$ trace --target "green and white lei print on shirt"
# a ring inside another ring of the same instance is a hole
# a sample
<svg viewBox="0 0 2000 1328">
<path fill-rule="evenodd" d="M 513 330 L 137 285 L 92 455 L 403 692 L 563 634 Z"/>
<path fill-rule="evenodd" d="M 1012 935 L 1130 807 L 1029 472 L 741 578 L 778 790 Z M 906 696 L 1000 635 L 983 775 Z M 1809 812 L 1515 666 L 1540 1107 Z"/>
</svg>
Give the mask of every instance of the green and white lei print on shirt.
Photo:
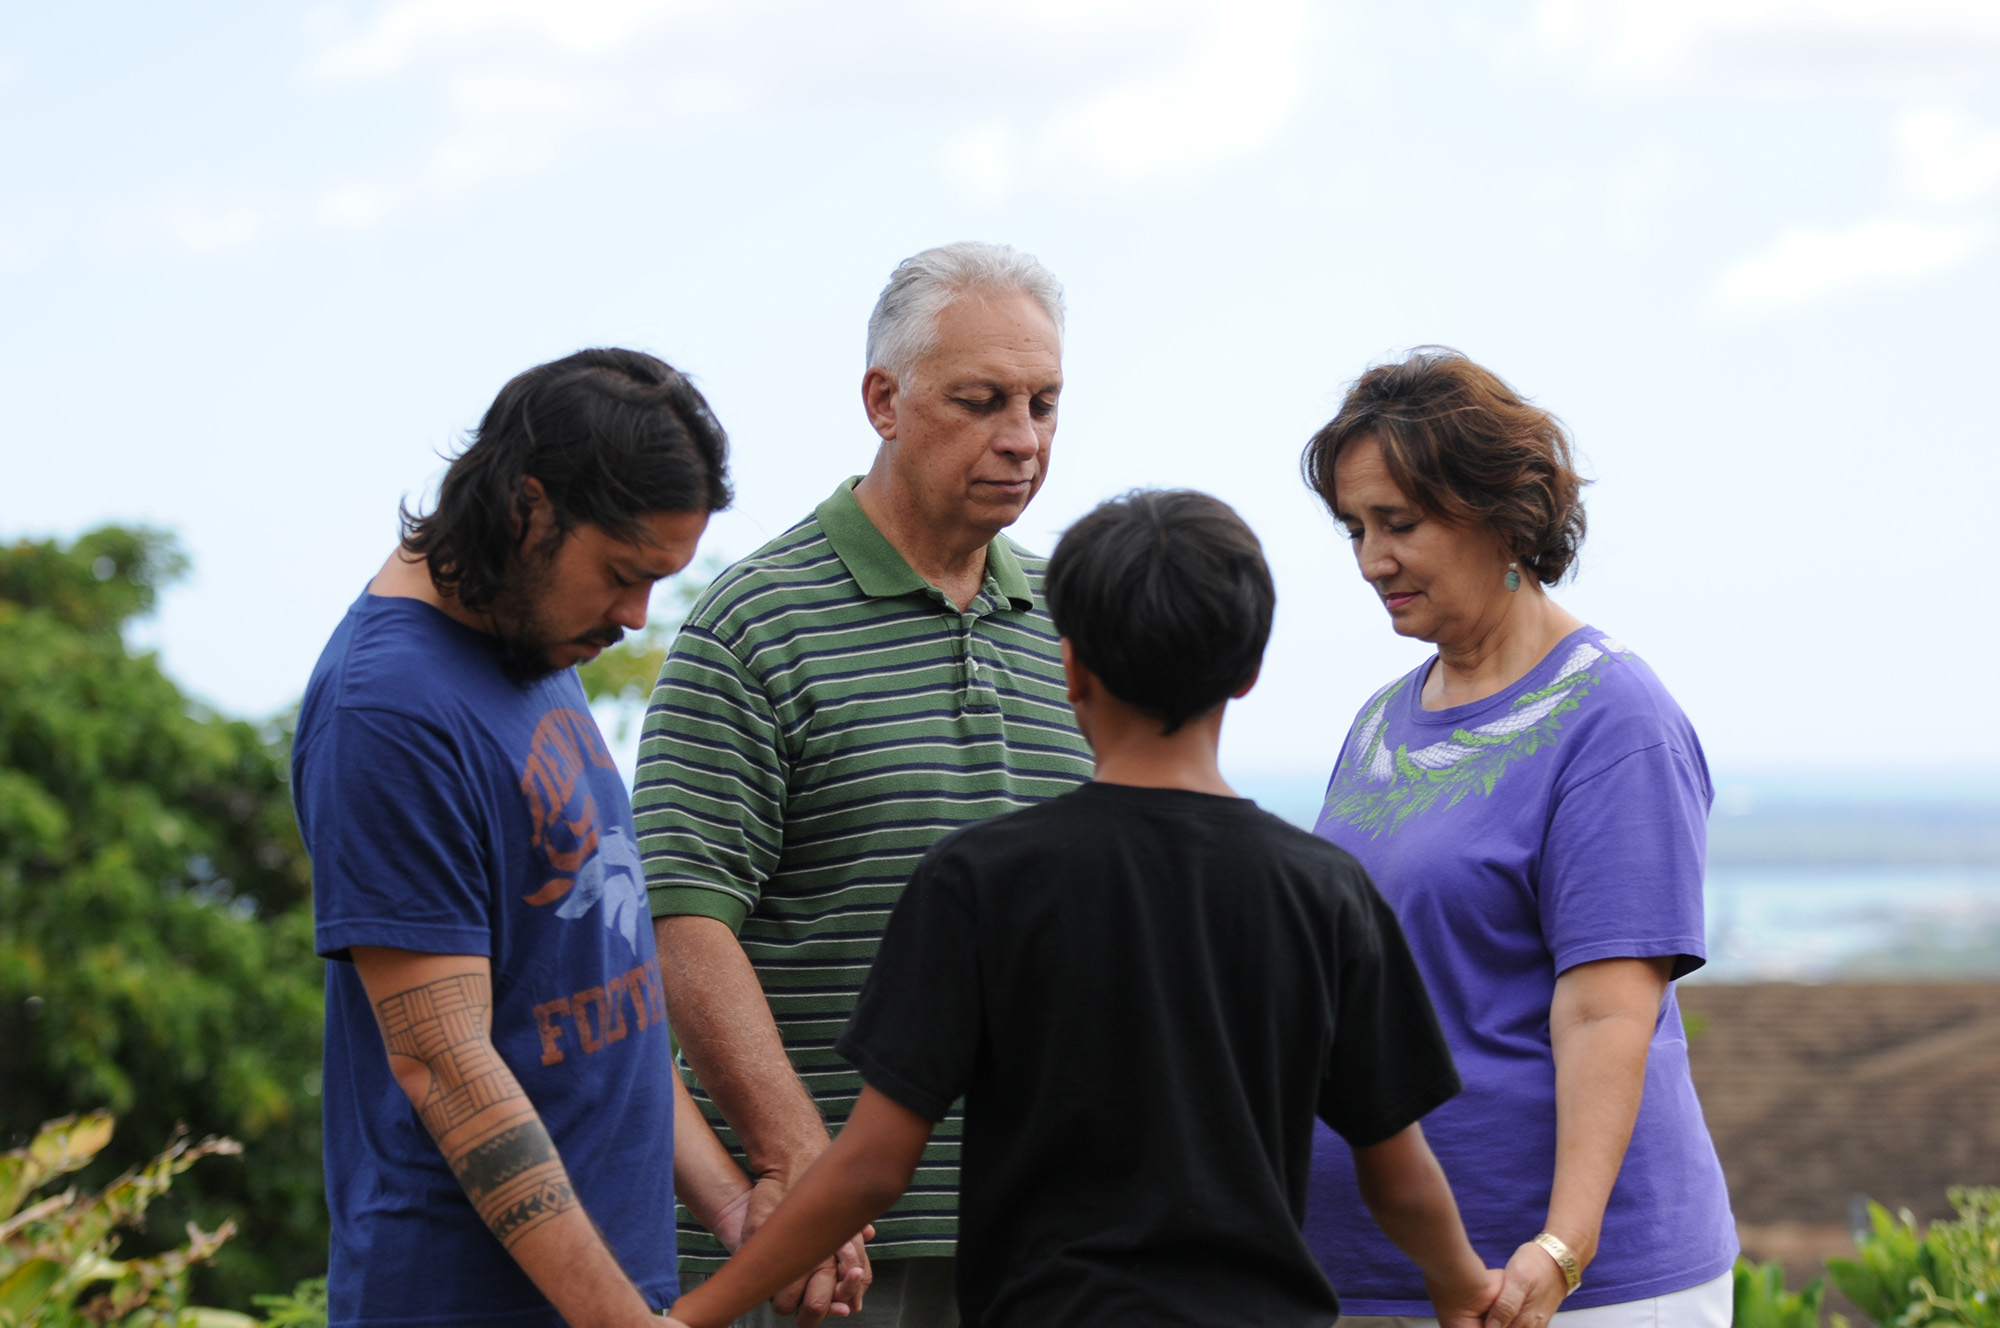
<svg viewBox="0 0 2000 1328">
<path fill-rule="evenodd" d="M 1440 803 L 1451 808 L 1475 790 L 1489 796 L 1511 763 L 1553 744 L 1561 734 L 1563 715 L 1578 708 L 1600 679 L 1593 666 L 1607 654 L 1629 655 L 1618 641 L 1604 637 L 1576 644 L 1550 682 L 1515 697 L 1505 716 L 1473 728 L 1454 728 L 1449 737 L 1411 751 L 1406 744 L 1390 745 L 1388 709 L 1418 675 L 1407 675 L 1377 695 L 1356 723 L 1353 762 L 1336 773 L 1321 818 L 1338 820 L 1375 836 L 1393 832 L 1411 817 L 1422 815 Z"/>
</svg>

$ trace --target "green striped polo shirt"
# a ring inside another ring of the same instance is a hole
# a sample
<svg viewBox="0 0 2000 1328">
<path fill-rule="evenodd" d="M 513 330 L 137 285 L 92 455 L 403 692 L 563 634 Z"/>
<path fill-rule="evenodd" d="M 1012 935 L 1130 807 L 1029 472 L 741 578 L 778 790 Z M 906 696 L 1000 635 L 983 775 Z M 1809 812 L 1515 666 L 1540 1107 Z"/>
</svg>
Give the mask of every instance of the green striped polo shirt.
<svg viewBox="0 0 2000 1328">
<path fill-rule="evenodd" d="M 863 513 L 848 479 L 807 519 L 724 572 L 698 600 L 664 663 L 643 730 L 633 807 L 653 914 L 714 916 L 734 928 L 763 986 L 790 1058 L 832 1129 L 844 1123 L 861 1088 L 860 1076 L 831 1050 L 854 1006 L 890 911 L 925 850 L 956 827 L 1062 794 L 1090 776 L 1094 765 L 1067 703 L 1057 635 L 1039 598 L 1045 563 L 998 536 L 988 545 L 985 583 L 965 611 L 917 574 Z M 960 1118 L 956 1107 L 938 1126 L 905 1198 L 875 1224 L 874 1259 L 950 1254 L 955 1244 Z M 722 1261 L 723 1248 L 682 1209 L 678 1233 L 685 1267 L 706 1271 Z M 740 1161 L 741 1148 L 683 1059 L 681 1069 L 695 1099 Z"/>
</svg>

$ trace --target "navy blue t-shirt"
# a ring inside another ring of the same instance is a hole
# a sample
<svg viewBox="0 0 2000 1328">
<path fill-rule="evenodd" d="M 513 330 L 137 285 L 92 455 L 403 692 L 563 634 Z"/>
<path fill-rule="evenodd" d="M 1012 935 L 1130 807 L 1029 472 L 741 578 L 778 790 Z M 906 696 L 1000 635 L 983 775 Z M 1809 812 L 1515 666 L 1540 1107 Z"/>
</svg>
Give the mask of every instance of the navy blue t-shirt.
<svg viewBox="0 0 2000 1328">
<path fill-rule="evenodd" d="M 663 1308 L 676 1297 L 670 1062 L 665 1006 L 627 794 L 572 670 L 521 685 L 504 674 L 496 642 L 417 600 L 361 595 L 332 636 L 313 673 L 300 714 L 293 761 L 298 818 L 314 869 L 317 950 L 327 959 L 323 1150 L 332 1227 L 329 1279 L 330 1324 L 562 1324 L 561 1318 L 479 1218 L 391 1071 L 374 1013 L 347 952 L 357 945 L 490 958 L 493 1042 L 541 1115 L 585 1209 L 650 1304 Z"/>
</svg>

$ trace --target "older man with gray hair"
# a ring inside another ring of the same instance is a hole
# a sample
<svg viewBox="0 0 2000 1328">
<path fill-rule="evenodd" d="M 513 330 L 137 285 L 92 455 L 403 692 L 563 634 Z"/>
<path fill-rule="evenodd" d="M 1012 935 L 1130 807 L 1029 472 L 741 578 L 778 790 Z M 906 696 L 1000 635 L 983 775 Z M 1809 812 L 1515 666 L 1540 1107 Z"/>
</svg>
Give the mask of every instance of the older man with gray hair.
<svg viewBox="0 0 2000 1328">
<path fill-rule="evenodd" d="M 768 1214 L 848 1116 L 862 1081 L 834 1052 L 891 910 L 923 852 L 953 828 L 1057 795 L 1090 777 L 1093 762 L 1068 706 L 1057 638 L 1040 596 L 1044 563 L 1000 533 L 1018 519 L 1045 479 L 1057 419 L 1064 310 L 1059 283 L 1034 259 L 1004 246 L 963 242 L 919 253 L 896 268 L 870 319 L 862 401 L 881 442 L 867 475 L 843 480 L 810 516 L 722 574 L 695 605 L 662 670 L 646 722 L 633 801 L 670 1014 L 689 1088 L 755 1181 L 744 1203 L 712 1237 L 682 1214 L 683 1276 L 699 1281 Z M 858 1244 L 757 1313 L 761 1322 L 793 1310 L 808 1328 L 836 1305 L 856 1309 L 872 1275 L 868 1316 L 911 1328 L 958 1323 L 952 1283 L 960 1131 L 956 1110 L 941 1123 L 905 1198 L 880 1220 L 865 1255 Z"/>
</svg>

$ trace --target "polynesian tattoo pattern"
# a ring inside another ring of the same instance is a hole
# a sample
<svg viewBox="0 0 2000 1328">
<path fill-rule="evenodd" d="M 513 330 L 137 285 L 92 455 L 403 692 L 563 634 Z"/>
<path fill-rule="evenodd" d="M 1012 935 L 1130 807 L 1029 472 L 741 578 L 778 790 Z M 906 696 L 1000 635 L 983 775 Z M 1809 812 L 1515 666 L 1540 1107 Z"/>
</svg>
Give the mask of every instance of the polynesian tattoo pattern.
<svg viewBox="0 0 2000 1328">
<path fill-rule="evenodd" d="M 462 973 L 390 996 L 378 1004 L 377 1012 L 389 1053 L 421 1061 L 431 1072 L 430 1086 L 418 1112 L 481 1218 L 507 1248 L 532 1229 L 579 1204 L 544 1124 L 491 1043 L 487 1030 L 491 981 L 480 975 Z"/>
</svg>

